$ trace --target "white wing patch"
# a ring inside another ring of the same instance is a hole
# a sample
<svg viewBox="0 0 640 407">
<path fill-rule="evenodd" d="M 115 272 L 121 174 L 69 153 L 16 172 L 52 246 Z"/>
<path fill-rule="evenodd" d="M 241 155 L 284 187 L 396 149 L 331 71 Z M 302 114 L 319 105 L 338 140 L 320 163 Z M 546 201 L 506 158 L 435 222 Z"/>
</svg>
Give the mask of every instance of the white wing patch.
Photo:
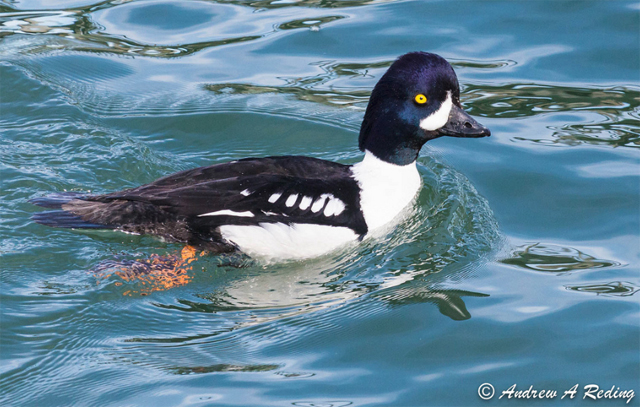
<svg viewBox="0 0 640 407">
<path fill-rule="evenodd" d="M 338 216 L 346 209 L 346 204 L 341 200 L 330 194 L 321 194 L 314 202 L 313 197 L 303 195 L 298 207 L 302 211 L 306 211 L 310 206 L 313 213 L 318 213 L 324 208 L 323 214 L 327 217 Z M 211 216 L 221 216 L 254 217 L 255 215 L 249 211 L 240 212 L 227 209 L 197 215 L 200 217 Z M 292 208 L 298 201 L 299 194 L 295 193 L 289 195 L 285 202 L 285 207 Z M 274 204 L 282 197 L 282 193 L 274 193 L 268 199 L 269 203 Z M 262 210 L 262 214 L 269 216 L 288 216 L 285 214 Z M 242 196 L 249 196 L 252 192 L 246 189 L 240 192 Z"/>
<path fill-rule="evenodd" d="M 234 211 L 224 209 L 226 210 L 221 210 L 198 215 L 198 217 L 209 216 L 218 216 L 225 215 L 241 217 L 254 217 L 253 213 L 249 211 L 239 212 Z"/>
<path fill-rule="evenodd" d="M 313 204 L 311 208 L 311 211 L 315 213 L 319 212 L 324 206 L 326 198 L 332 198 L 333 196 L 329 194 L 322 194 Z"/>
<path fill-rule="evenodd" d="M 289 196 L 286 201 L 285 204 L 287 207 L 291 207 L 295 204 L 296 200 L 297 202 L 298 194 L 293 194 Z"/>
<path fill-rule="evenodd" d="M 268 200 L 269 203 L 275 203 L 280 198 L 282 194 L 280 193 L 275 193 L 271 195 Z"/>
<path fill-rule="evenodd" d="M 323 213 L 327 217 L 333 216 L 337 216 L 338 215 L 344 211 L 345 207 L 344 203 L 341 200 L 337 198 L 331 198 L 327 204 Z"/>
<path fill-rule="evenodd" d="M 281 216 L 288 217 L 288 215 L 284 214 L 279 214 L 274 212 L 266 211 L 262 211 L 263 214 L 269 216 Z"/>
<path fill-rule="evenodd" d="M 449 91 L 445 100 L 441 104 L 440 108 L 427 117 L 420 121 L 420 127 L 424 130 L 429 131 L 433 131 L 441 128 L 447 123 L 451 109 L 453 105 L 451 96 L 451 92 Z"/>
<path fill-rule="evenodd" d="M 312 197 L 310 197 L 304 196 L 300 203 L 299 207 L 301 210 L 305 210 L 310 206 L 312 201 Z"/>
</svg>

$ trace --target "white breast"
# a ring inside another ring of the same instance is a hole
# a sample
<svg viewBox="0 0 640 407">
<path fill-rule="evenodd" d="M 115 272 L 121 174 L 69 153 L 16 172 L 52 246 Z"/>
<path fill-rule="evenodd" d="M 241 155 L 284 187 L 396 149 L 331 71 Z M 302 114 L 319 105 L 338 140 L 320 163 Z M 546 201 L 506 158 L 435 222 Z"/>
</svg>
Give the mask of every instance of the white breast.
<svg viewBox="0 0 640 407">
<path fill-rule="evenodd" d="M 373 153 L 366 151 L 363 161 L 351 167 L 353 174 L 361 189 L 361 208 L 370 232 L 390 222 L 406 207 L 414 200 L 421 186 L 421 178 L 417 170 L 416 162 L 403 166 L 388 163 L 377 158 Z"/>
</svg>

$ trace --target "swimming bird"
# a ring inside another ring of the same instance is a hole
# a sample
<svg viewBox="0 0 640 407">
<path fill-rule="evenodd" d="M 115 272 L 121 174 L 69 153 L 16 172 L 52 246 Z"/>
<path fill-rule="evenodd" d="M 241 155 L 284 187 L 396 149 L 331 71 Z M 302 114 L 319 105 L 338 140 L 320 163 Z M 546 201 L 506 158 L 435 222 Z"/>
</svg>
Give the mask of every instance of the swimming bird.
<svg viewBox="0 0 640 407">
<path fill-rule="evenodd" d="M 490 136 L 490 131 L 467 114 L 461 107 L 459 85 L 454 69 L 444 58 L 432 53 L 412 52 L 398 58 L 374 87 L 364 116 L 359 135 L 359 147 L 364 153 L 363 161 L 349 165 L 303 156 L 281 156 L 243 159 L 179 172 L 135 188 L 99 195 L 63 193 L 32 199 L 33 204 L 56 210 L 37 213 L 32 218 L 42 225 L 69 228 L 112 229 L 130 233 L 158 235 L 169 241 L 182 242 L 213 252 L 230 252 L 238 250 L 251 256 L 278 259 L 304 259 L 330 252 L 350 242 L 360 240 L 393 221 L 416 197 L 421 187 L 421 178 L 415 165 L 422 145 L 441 136 L 476 138 Z"/>
</svg>

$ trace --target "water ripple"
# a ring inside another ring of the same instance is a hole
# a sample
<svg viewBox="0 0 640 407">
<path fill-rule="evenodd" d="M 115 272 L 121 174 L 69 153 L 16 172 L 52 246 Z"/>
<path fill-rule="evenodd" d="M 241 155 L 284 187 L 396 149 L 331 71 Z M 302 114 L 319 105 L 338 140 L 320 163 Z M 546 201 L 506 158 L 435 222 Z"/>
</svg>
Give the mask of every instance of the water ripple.
<svg viewBox="0 0 640 407">
<path fill-rule="evenodd" d="M 511 257 L 499 260 L 502 263 L 537 271 L 557 273 L 561 273 L 592 269 L 620 266 L 620 263 L 612 260 L 599 259 L 574 248 L 542 243 L 534 243 L 517 248 L 512 252 Z"/>
<path fill-rule="evenodd" d="M 463 176 L 433 157 L 421 158 L 420 171 L 426 184 L 416 210 L 407 213 L 401 223 L 402 234 L 389 232 L 333 255 L 311 261 L 268 265 L 249 262 L 240 264 L 216 256 L 197 260 L 190 274 L 192 280 L 188 285 L 163 292 L 156 292 L 146 301 L 139 297 L 123 297 L 124 291 L 135 287 L 136 281 L 127 287 L 114 284 L 117 280 L 96 281 L 87 268 L 74 273 L 65 272 L 58 278 L 35 279 L 28 293 L 39 299 L 35 309 L 47 300 L 72 305 L 77 297 L 74 313 L 62 308 L 38 325 L 28 324 L 19 329 L 32 336 L 38 332 L 60 332 L 52 337 L 38 336 L 38 346 L 55 349 L 40 354 L 7 374 L 4 388 L 12 394 L 24 392 L 35 384 L 30 378 L 37 369 L 39 383 L 44 386 L 60 386 L 72 379 L 79 380 L 78 371 L 110 375 L 115 371 L 108 366 L 115 364 L 181 375 L 229 372 L 270 372 L 281 377 L 314 376 L 318 371 L 300 373 L 283 361 L 259 361 L 260 351 L 273 344 L 287 346 L 291 356 L 300 353 L 301 337 L 305 345 L 314 340 L 315 333 L 343 329 L 340 320 L 367 318 L 403 304 L 432 303 L 445 315 L 455 320 L 469 319 L 470 315 L 462 297 L 483 297 L 487 294 L 446 288 L 446 281 L 462 278 L 499 244 L 500 238 L 493 215 L 486 202 Z M 133 245 L 118 242 L 119 250 L 136 250 L 135 256 L 150 252 L 154 243 L 152 238 L 148 243 L 139 240 Z M 85 264 L 99 258 L 108 259 L 112 254 L 92 245 L 92 251 L 84 254 Z M 146 335 L 129 323 L 144 320 Z M 100 334 L 106 323 L 109 327 L 109 335 Z"/>
<path fill-rule="evenodd" d="M 596 284 L 574 285 L 568 285 L 564 287 L 568 290 L 588 293 L 592 293 L 599 295 L 617 297 L 627 297 L 633 295 L 640 290 L 638 287 L 631 283 L 627 282 L 614 281 L 614 282 Z"/>
<path fill-rule="evenodd" d="M 158 1 L 128 2 L 107 1 L 88 7 L 65 10 L 0 11 L 0 36 L 6 45 L 0 48 L 0 54 L 25 56 L 56 52 L 60 50 L 162 58 L 184 57 L 204 49 L 257 40 L 276 32 L 300 29 L 314 29 L 346 17 L 341 15 L 327 15 L 320 9 L 311 8 L 300 11 L 283 12 L 279 6 L 277 12 L 266 11 L 257 13 L 245 3 L 193 1 L 179 4 L 163 0 Z M 13 35 L 22 36 L 19 47 L 7 45 L 7 37 Z M 306 18 L 300 18 L 300 14 L 306 14 Z M 292 16 L 298 17 L 282 22 Z"/>
<path fill-rule="evenodd" d="M 465 13 L 456 13 L 450 2 L 355 0 L 231 0 L 227 1 L 23 0 L 0 3 L 0 66 L 3 88 L 0 121 L 0 253 L 2 288 L 0 399 L 2 405 L 95 405 L 162 404 L 414 405 L 431 398 L 436 405 L 477 403 L 476 390 L 461 391 L 450 377 L 479 382 L 488 372 L 500 381 L 525 368 L 537 380 L 561 380 L 577 373 L 596 378 L 605 364 L 622 387 L 637 377 L 636 235 L 637 227 L 633 149 L 640 145 L 640 92 L 634 82 L 637 64 L 637 36 L 626 31 L 638 24 L 626 4 L 597 2 L 586 8 L 567 2 L 465 3 Z M 265 265 L 240 256 L 206 256 L 195 260 L 170 289 L 156 291 L 150 281 L 97 274 L 127 264 L 178 258 L 181 247 L 143 236 L 47 229 L 28 220 L 37 209 L 27 201 L 51 191 L 107 192 L 141 184 L 178 170 L 250 156 L 301 154 L 348 163 L 358 161 L 357 132 L 372 88 L 397 55 L 415 49 L 432 50 L 450 59 L 460 78 L 464 107 L 493 130 L 493 137 L 476 142 L 447 139 L 433 143 L 481 188 L 477 191 L 469 180 L 426 147 L 418 167 L 425 186 L 412 210 L 405 213 L 396 228 L 316 260 Z M 504 243 L 496 217 L 521 241 L 497 264 L 492 261 Z M 534 196 L 535 213 L 516 197 Z M 536 214 L 549 210 L 555 215 L 537 222 Z M 542 234 L 555 244 L 534 240 Z"/>
<path fill-rule="evenodd" d="M 552 132 L 550 137 L 540 138 L 513 137 L 514 140 L 532 142 L 540 144 L 560 146 L 572 146 L 584 144 L 640 148 L 640 90 L 632 87 L 576 87 L 519 83 L 500 86 L 490 86 L 474 84 L 465 85 L 464 99 L 470 112 L 480 116 L 502 118 L 532 117 L 543 114 L 560 116 L 565 122 L 568 114 L 582 115 L 589 114 L 596 118 L 582 121 L 580 115 L 570 119 L 579 123 L 569 123 L 548 127 Z"/>
</svg>

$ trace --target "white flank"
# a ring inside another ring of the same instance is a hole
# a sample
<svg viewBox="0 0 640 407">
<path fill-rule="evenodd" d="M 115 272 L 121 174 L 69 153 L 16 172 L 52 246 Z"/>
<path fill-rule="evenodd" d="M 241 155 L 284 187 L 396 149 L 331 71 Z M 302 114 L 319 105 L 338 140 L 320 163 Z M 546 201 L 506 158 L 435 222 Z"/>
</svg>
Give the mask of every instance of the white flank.
<svg viewBox="0 0 640 407">
<path fill-rule="evenodd" d="M 197 216 L 199 217 L 210 216 L 216 216 L 225 215 L 241 217 L 254 217 L 253 213 L 249 211 L 239 212 L 234 211 L 230 210 L 218 210 L 220 211 L 211 212 L 199 215 Z"/>
<path fill-rule="evenodd" d="M 273 203 L 274 203 L 280 198 L 282 194 L 280 193 L 276 193 L 274 194 L 273 194 L 269 197 L 268 202 Z"/>
<path fill-rule="evenodd" d="M 365 220 L 370 231 L 378 228 L 390 222 L 406 207 L 414 200 L 421 186 L 422 181 L 417 169 L 416 162 L 403 166 L 388 163 L 377 158 L 373 153 L 366 151 L 362 162 L 353 165 L 352 172 L 361 189 L 360 195 L 361 207 Z"/>
<path fill-rule="evenodd" d="M 287 207 L 292 207 L 295 203 L 298 197 L 298 194 L 293 194 L 289 196 L 286 201 L 285 204 Z"/>
<path fill-rule="evenodd" d="M 347 243 L 356 240 L 358 236 L 350 228 L 308 224 L 261 223 L 257 226 L 224 225 L 219 228 L 223 238 L 235 244 L 244 252 L 251 256 L 269 259 L 304 259 L 318 256 L 343 246 Z"/>
<path fill-rule="evenodd" d="M 246 190 L 241 191 L 241 195 L 245 196 L 249 196 L 251 193 L 248 189 L 244 189 Z"/>
<path fill-rule="evenodd" d="M 311 205 L 312 199 L 311 197 L 304 196 L 300 203 L 299 207 L 301 210 L 305 210 Z"/>
<path fill-rule="evenodd" d="M 439 129 L 447 123 L 451 109 L 453 105 L 451 96 L 451 92 L 449 91 L 445 100 L 441 104 L 440 108 L 427 117 L 420 121 L 420 126 L 423 130 L 432 131 Z"/>
</svg>

